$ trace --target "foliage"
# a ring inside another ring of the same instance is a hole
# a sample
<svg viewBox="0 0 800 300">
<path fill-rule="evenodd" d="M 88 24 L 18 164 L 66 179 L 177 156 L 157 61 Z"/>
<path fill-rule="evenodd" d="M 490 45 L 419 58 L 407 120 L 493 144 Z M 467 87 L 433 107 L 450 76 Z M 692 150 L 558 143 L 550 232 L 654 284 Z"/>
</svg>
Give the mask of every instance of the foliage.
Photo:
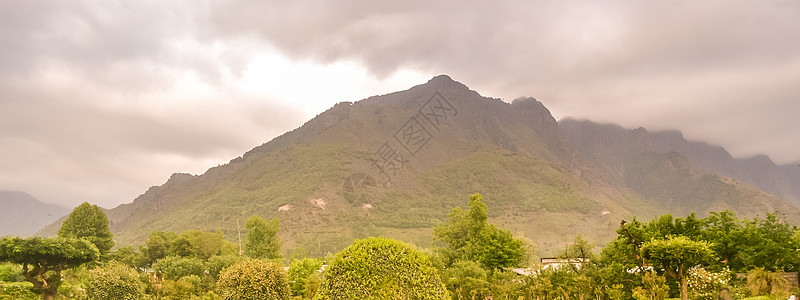
<svg viewBox="0 0 800 300">
<path fill-rule="evenodd" d="M 109 229 L 108 219 L 105 213 L 96 205 L 92 205 L 86 202 L 84 202 L 72 211 L 62 225 L 58 233 L 58 237 L 79 238 L 83 238 L 88 240 L 94 244 L 100 252 L 101 255 L 106 253 L 114 246 L 113 236 Z"/>
<path fill-rule="evenodd" d="M 671 277 L 681 281 L 681 298 L 685 300 L 688 299 L 688 284 L 687 280 L 688 272 L 688 268 L 708 261 L 713 258 L 713 253 L 710 248 L 710 244 L 703 241 L 694 241 L 685 236 L 680 236 L 674 237 L 670 236 L 665 239 L 655 239 L 643 244 L 641 250 L 642 256 L 662 269 Z"/>
<path fill-rule="evenodd" d="M 185 276 L 192 275 L 203 276 L 205 269 L 203 260 L 193 257 L 188 257 L 168 256 L 157 261 L 153 265 L 153 270 L 162 276 L 167 280 L 177 280 Z"/>
<path fill-rule="evenodd" d="M 730 277 L 730 273 L 727 269 L 720 272 L 711 272 L 703 268 L 695 267 L 690 269 L 689 268 L 688 281 L 689 294 L 691 295 L 691 299 L 704 300 L 708 300 L 715 299 L 716 294 L 720 289 L 729 285 Z"/>
<path fill-rule="evenodd" d="M 149 265 L 146 258 L 141 251 L 135 248 L 130 246 L 125 246 L 117 249 L 109 253 L 108 256 L 110 260 L 119 262 L 133 268 L 143 268 L 148 265 Z"/>
<path fill-rule="evenodd" d="M 130 267 L 122 263 L 116 262 L 110 262 L 103 267 L 94 269 L 90 273 L 90 281 L 87 290 L 88 295 L 90 299 L 142 299 L 144 296 L 144 286 L 139 280 L 139 273 Z"/>
<path fill-rule="evenodd" d="M 794 234 L 794 229 L 786 222 L 785 218 L 780 217 L 776 214 L 770 213 L 763 219 L 757 219 L 748 223 L 747 227 L 747 231 L 750 235 L 752 240 L 750 246 L 744 259 L 745 264 L 750 268 L 757 267 L 762 267 L 768 270 L 799 271 L 795 266 L 800 266 L 800 256 L 796 250 L 792 242 Z"/>
<path fill-rule="evenodd" d="M 221 255 L 228 248 L 232 247 L 230 242 L 225 240 L 221 232 L 207 232 L 196 230 L 186 230 L 178 234 L 170 232 L 155 231 L 150 234 L 142 250 L 145 262 L 151 264 L 167 256 L 194 257 L 206 260 L 216 255 Z"/>
<path fill-rule="evenodd" d="M 747 274 L 747 286 L 752 296 L 783 294 L 789 290 L 790 286 L 787 280 L 777 273 L 769 272 L 762 268 L 757 268 L 750 270 Z"/>
<path fill-rule="evenodd" d="M 219 255 L 221 252 L 225 243 L 221 232 L 205 232 L 197 230 L 185 230 L 178 235 L 174 241 L 173 239 L 170 249 L 172 254 L 184 257 L 197 257 L 205 260 L 214 255 Z"/>
<path fill-rule="evenodd" d="M 226 299 L 290 299 L 290 288 L 287 279 L 287 275 L 283 269 L 279 264 L 265 260 L 259 259 L 246 260 L 226 268 L 219 276 L 218 286 L 222 296 Z"/>
<path fill-rule="evenodd" d="M 149 265 L 153 263 L 159 259 L 167 257 L 170 253 L 170 246 L 177 237 L 176 233 L 169 233 L 161 231 L 153 231 L 148 237 L 145 243 L 145 246 L 142 251 Z"/>
<path fill-rule="evenodd" d="M 22 271 L 21 266 L 9 263 L 0 263 L 0 282 L 19 282 L 25 280 L 23 274 L 22 276 Z"/>
<path fill-rule="evenodd" d="M 320 290 L 314 299 L 443 299 L 447 298 L 447 292 L 436 269 L 432 265 L 427 256 L 413 247 L 398 241 L 382 238 L 370 238 L 361 240 L 357 240 L 350 246 L 339 252 L 327 269 Z"/>
<path fill-rule="evenodd" d="M 0 282 L 0 300 L 31 300 L 40 299 L 34 291 L 32 283 L 28 282 L 7 282 L 9 283 Z"/>
<path fill-rule="evenodd" d="M 479 299 L 484 299 L 490 295 L 490 284 L 488 280 L 487 272 L 483 269 L 479 263 L 472 261 L 458 261 L 450 268 L 446 269 L 444 278 L 447 289 L 450 291 L 453 299 L 461 299 L 475 297 Z"/>
<path fill-rule="evenodd" d="M 24 277 L 34 285 L 34 291 L 43 295 L 45 299 L 53 299 L 61 282 L 61 271 L 65 268 L 78 266 L 85 263 L 96 261 L 99 257 L 99 252 L 96 246 L 86 240 L 60 237 L 54 238 L 47 238 L 35 237 L 31 238 L 5 237 L 0 240 L 0 261 L 22 264 Z"/>
<path fill-rule="evenodd" d="M 188 299 L 197 296 L 201 282 L 200 276 L 195 275 L 188 275 L 176 280 L 165 280 L 162 284 L 161 294 L 168 299 Z"/>
<path fill-rule="evenodd" d="M 279 221 L 277 218 L 267 221 L 256 214 L 247 219 L 245 226 L 248 231 L 247 236 L 247 241 L 245 245 L 245 252 L 249 257 L 256 258 L 276 259 L 280 257 L 280 248 L 282 244 L 277 235 L 279 228 Z"/>
<path fill-rule="evenodd" d="M 642 285 L 633 289 L 633 298 L 639 300 L 663 300 L 667 298 L 669 293 L 669 287 L 667 286 L 665 278 L 651 271 L 646 273 L 642 276 Z"/>
<path fill-rule="evenodd" d="M 220 273 L 226 268 L 239 262 L 243 260 L 244 258 L 240 256 L 228 255 L 212 256 L 206 263 L 206 270 L 208 271 L 208 275 L 212 276 L 216 281 L 218 278 Z"/>
<path fill-rule="evenodd" d="M 494 225 L 487 222 L 488 216 L 487 206 L 483 203 L 481 194 L 470 195 L 469 210 L 464 214 L 459 206 L 453 209 L 449 221 L 434 228 L 435 239 L 445 242 L 448 246 L 444 254 L 447 258 L 447 265 L 451 265 L 455 262 L 461 260 L 470 260 L 479 262 L 483 267 L 490 271 L 496 269 L 517 266 L 525 256 L 525 248 L 522 241 L 514 238 L 509 231 L 500 229 Z"/>
<path fill-rule="evenodd" d="M 294 260 L 289 264 L 288 278 L 291 287 L 292 295 L 305 299 L 311 299 L 316 293 L 320 281 L 321 274 L 320 270 L 322 266 L 322 262 L 320 259 L 306 258 Z"/>
</svg>

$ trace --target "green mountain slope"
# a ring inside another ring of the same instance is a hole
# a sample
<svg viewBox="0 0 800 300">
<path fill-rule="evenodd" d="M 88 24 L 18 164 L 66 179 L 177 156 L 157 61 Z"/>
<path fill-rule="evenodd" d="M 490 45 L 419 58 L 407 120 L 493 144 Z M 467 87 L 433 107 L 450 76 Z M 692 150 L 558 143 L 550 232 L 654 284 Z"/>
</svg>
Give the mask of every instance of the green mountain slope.
<svg viewBox="0 0 800 300">
<path fill-rule="evenodd" d="M 358 238 L 380 235 L 427 246 L 431 243 L 431 227 L 444 220 L 453 207 L 465 205 L 469 194 L 480 192 L 489 207 L 491 222 L 534 240 L 543 254 L 551 254 L 579 233 L 601 243 L 612 239 L 621 218 L 628 218 L 633 214 L 647 216 L 679 210 L 674 206 L 665 207 L 647 193 L 629 190 L 623 175 L 625 167 L 616 168 L 618 176 L 609 176 L 611 168 L 601 168 L 572 147 L 563 137 L 555 120 L 541 103 L 532 98 L 517 99 L 511 103 L 484 97 L 446 76 L 437 76 L 426 83 L 404 91 L 336 105 L 298 128 L 255 148 L 225 165 L 212 168 L 202 175 L 174 174 L 164 185 L 151 188 L 131 203 L 107 211 L 118 245 L 140 244 L 153 230 L 181 231 L 186 229 L 219 230 L 232 240 L 237 234 L 237 225 L 253 214 L 279 219 L 285 250 L 301 246 L 316 256 L 336 251 Z M 41 234 L 51 233 L 57 228 L 55 224 Z M 743 190 L 732 189 L 736 196 Z"/>
<path fill-rule="evenodd" d="M 732 210 L 744 217 L 754 217 L 765 212 L 779 211 L 786 214 L 792 220 L 796 222 L 800 220 L 796 206 L 741 180 L 749 177 L 735 171 L 737 167 L 728 153 L 724 149 L 700 143 L 691 143 L 685 140 L 679 132 L 663 132 L 651 133 L 644 129 L 627 130 L 615 125 L 603 125 L 587 121 L 565 120 L 559 123 L 562 135 L 599 169 L 603 170 L 612 181 L 619 183 L 635 192 L 652 205 L 668 211 L 684 214 L 694 211 L 702 214 L 711 211 Z M 734 179 L 727 174 L 739 177 Z"/>
</svg>

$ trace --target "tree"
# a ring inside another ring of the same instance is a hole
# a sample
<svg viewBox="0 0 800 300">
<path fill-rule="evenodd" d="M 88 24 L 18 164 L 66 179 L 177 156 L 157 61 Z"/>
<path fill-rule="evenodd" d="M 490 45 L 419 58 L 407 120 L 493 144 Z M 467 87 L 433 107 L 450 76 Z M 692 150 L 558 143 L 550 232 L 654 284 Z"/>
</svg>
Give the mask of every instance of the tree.
<svg viewBox="0 0 800 300">
<path fill-rule="evenodd" d="M 713 258 L 713 252 L 709 243 L 702 241 L 694 241 L 684 236 L 671 237 L 664 239 L 655 239 L 643 244 L 641 251 L 644 258 L 661 266 L 667 275 L 681 282 L 681 299 L 688 300 L 688 284 L 687 280 L 688 272 L 688 268 L 708 261 Z"/>
<path fill-rule="evenodd" d="M 54 299 L 61 282 L 61 271 L 68 268 L 95 261 L 99 258 L 99 252 L 96 246 L 88 241 L 81 239 L 59 237 L 55 238 L 47 238 L 35 237 L 31 238 L 5 237 L 0 241 L 0 261 L 22 264 L 25 279 L 34 285 L 35 292 L 42 294 L 43 298 L 47 300 Z"/>
<path fill-rule="evenodd" d="M 212 256 L 220 254 L 221 251 L 225 242 L 221 232 L 205 232 L 197 230 L 185 230 L 179 234 L 173 245 L 174 254 L 181 256 L 194 256 L 206 260 Z"/>
<path fill-rule="evenodd" d="M 521 262 L 525 254 L 525 248 L 522 241 L 514 238 L 509 231 L 500 229 L 493 225 L 488 223 L 488 207 L 483 203 L 481 194 L 470 195 L 469 209 L 465 214 L 460 207 L 454 208 L 450 215 L 449 221 L 434 228 L 435 239 L 442 241 L 448 244 L 445 255 L 448 259 L 447 263 L 448 267 L 460 260 L 470 260 L 478 262 L 485 268 L 491 271 L 495 269 L 516 266 Z"/>
<path fill-rule="evenodd" d="M 288 276 L 293 296 L 299 297 L 303 299 L 311 299 L 314 295 L 318 286 L 314 286 L 314 283 L 318 283 L 322 263 L 321 259 L 307 258 L 294 260 L 289 264 Z"/>
<path fill-rule="evenodd" d="M 91 271 L 87 291 L 87 293 L 90 299 L 142 299 L 145 294 L 144 285 L 139 279 L 139 273 L 135 270 L 122 263 L 113 261 L 101 268 L 97 268 Z"/>
<path fill-rule="evenodd" d="M 439 276 L 438 271 L 431 263 L 427 256 L 417 249 L 402 242 L 384 238 L 372 238 L 357 240 L 351 245 L 338 253 L 326 270 L 322 284 L 315 298 L 320 300 L 333 299 L 446 299 L 448 294 Z"/>
<path fill-rule="evenodd" d="M 279 230 L 279 221 L 277 218 L 267 221 L 256 214 L 247 219 L 245 226 L 248 231 L 247 236 L 247 240 L 245 246 L 245 254 L 252 258 L 262 258 L 273 259 L 280 258 L 280 250 L 282 243 L 277 234 Z"/>
<path fill-rule="evenodd" d="M 202 259 L 194 257 L 188 257 L 168 256 L 157 261 L 152 265 L 153 269 L 165 279 L 170 280 L 177 280 L 184 276 L 193 275 L 201 276 L 204 275 L 205 267 Z"/>
<path fill-rule="evenodd" d="M 159 259 L 166 257 L 170 254 L 170 246 L 175 239 L 178 238 L 176 234 L 171 232 L 167 233 L 162 231 L 155 231 L 150 233 L 144 247 L 142 251 L 149 265 L 153 263 Z"/>
<path fill-rule="evenodd" d="M 109 229 L 108 219 L 105 213 L 97 206 L 84 202 L 72 211 L 62 225 L 58 233 L 58 237 L 77 238 L 83 238 L 88 240 L 95 245 L 102 255 L 107 253 L 114 246 L 113 236 Z"/>
<path fill-rule="evenodd" d="M 289 299 L 291 295 L 286 273 L 280 264 L 260 259 L 244 260 L 225 269 L 219 276 L 218 286 L 224 299 Z"/>
</svg>

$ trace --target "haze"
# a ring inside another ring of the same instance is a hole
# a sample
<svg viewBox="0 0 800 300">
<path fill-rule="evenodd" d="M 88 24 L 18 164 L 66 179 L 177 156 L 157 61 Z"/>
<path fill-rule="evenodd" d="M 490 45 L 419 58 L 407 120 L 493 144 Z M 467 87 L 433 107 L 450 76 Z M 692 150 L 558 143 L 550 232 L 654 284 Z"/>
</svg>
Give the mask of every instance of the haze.
<svg viewBox="0 0 800 300">
<path fill-rule="evenodd" d="M 569 117 L 616 123 L 628 128 L 645 127 L 651 130 L 680 129 L 688 139 L 723 146 L 737 158 L 767 153 L 777 164 L 797 164 L 800 160 L 800 84 L 800 2 L 794 1 L 474 1 L 407 1 L 384 3 L 366 1 L 3 1 L 0 9 L 0 189 L 25 191 L 43 201 L 71 206 L 87 201 L 109 208 L 130 201 L 151 186 L 161 184 L 175 171 L 199 174 L 304 123 L 334 104 L 405 89 L 444 73 L 485 95 L 510 100 L 520 96 L 533 96 L 545 104 L 557 118 Z"/>
</svg>

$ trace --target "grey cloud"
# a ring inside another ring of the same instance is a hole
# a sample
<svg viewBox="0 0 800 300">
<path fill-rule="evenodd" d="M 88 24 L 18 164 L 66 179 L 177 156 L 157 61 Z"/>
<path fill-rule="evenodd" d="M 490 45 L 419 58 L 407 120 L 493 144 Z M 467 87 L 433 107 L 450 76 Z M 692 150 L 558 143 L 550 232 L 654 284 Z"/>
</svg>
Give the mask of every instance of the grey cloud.
<svg viewBox="0 0 800 300">
<path fill-rule="evenodd" d="M 753 154 L 752 142 L 769 133 L 779 140 L 789 140 L 794 147 L 762 149 L 782 163 L 800 159 L 795 149 L 800 148 L 800 132 L 783 128 L 800 128 L 800 118 L 780 113 L 798 110 L 800 94 L 794 84 L 782 84 L 797 79 L 800 57 L 800 21 L 800 3 L 793 1 L 609 1 L 516 1 L 510 2 L 414 1 L 381 5 L 368 1 L 329 2 L 325 1 L 260 2 L 241 0 L 215 5 L 210 16 L 212 31 L 225 36 L 255 36 L 281 49 L 289 56 L 326 62 L 346 59 L 361 61 L 377 76 L 385 76 L 398 69 L 409 68 L 448 74 L 485 94 L 511 99 L 523 95 L 536 96 L 553 110 L 562 114 L 615 122 L 632 127 L 671 128 L 684 130 L 687 135 L 721 144 L 739 156 Z M 709 118 L 719 118 L 728 126 L 703 128 Z M 772 125 L 763 118 L 778 119 L 781 125 Z M 775 83 L 771 86 L 760 83 L 764 80 Z M 639 112 L 631 113 L 632 108 L 642 108 Z M 756 115 L 762 111 L 771 115 Z M 730 111 L 723 115 L 716 111 Z"/>
<path fill-rule="evenodd" d="M 258 49 L 274 47 L 293 59 L 327 63 L 345 60 L 361 62 L 372 74 L 382 79 L 403 68 L 434 74 L 445 73 L 488 96 L 510 99 L 531 95 L 545 103 L 557 117 L 573 116 L 635 127 L 682 130 L 687 138 L 721 144 L 739 157 L 764 152 L 778 162 L 798 161 L 800 93 L 796 80 L 800 77 L 800 1 L 778 1 L 491 1 L 254 1 L 240 0 L 199 2 L 49 1 L 32 0 L 0 2 L 0 119 L 0 169 L 18 171 L 0 174 L 0 189 L 22 189 L 51 201 L 87 197 L 110 203 L 129 201 L 148 186 L 161 183 L 171 174 L 200 164 L 207 167 L 233 157 L 301 123 L 302 113 L 285 104 L 224 91 L 180 106 L 161 93 L 186 76 L 195 76 L 212 86 L 222 85 L 227 76 L 240 76 Z M 105 200 L 114 188 L 113 200 Z M 145 165 L 152 170 L 132 168 Z"/>
</svg>

